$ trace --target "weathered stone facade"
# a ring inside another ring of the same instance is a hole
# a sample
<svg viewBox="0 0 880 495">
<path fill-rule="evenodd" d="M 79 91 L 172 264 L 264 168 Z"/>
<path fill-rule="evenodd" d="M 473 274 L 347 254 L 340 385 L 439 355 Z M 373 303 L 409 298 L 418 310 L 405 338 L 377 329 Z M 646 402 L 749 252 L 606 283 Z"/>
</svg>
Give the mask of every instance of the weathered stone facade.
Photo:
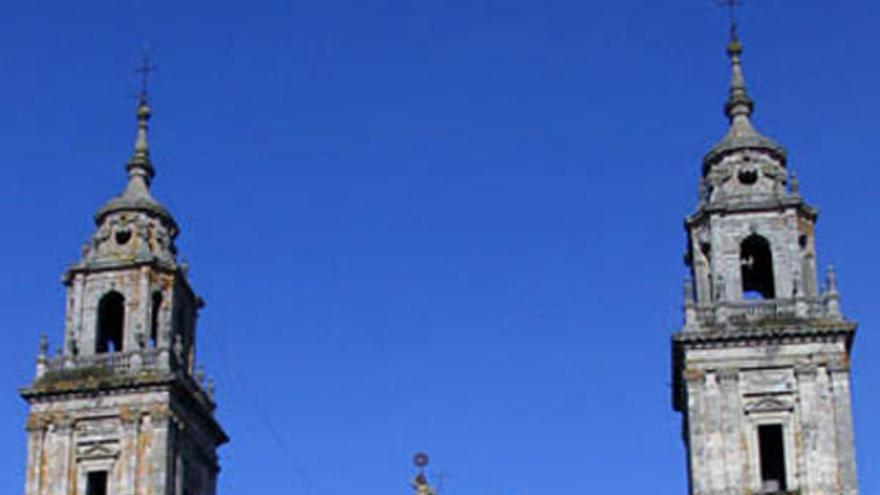
<svg viewBox="0 0 880 495">
<path fill-rule="evenodd" d="M 814 231 L 817 211 L 804 202 L 786 168 L 786 153 L 779 145 L 758 133 L 751 125 L 752 102 L 747 93 L 740 62 L 742 46 L 734 36 L 729 46 L 733 75 L 726 112 L 731 121 L 730 132 L 704 158 L 699 206 L 685 222 L 688 235 L 687 262 L 692 272 L 685 289 L 685 325 L 673 338 L 674 407 L 683 413 L 683 434 L 688 452 L 690 489 L 692 495 L 736 495 L 766 493 L 796 493 L 802 495 L 856 495 L 857 488 L 850 400 L 849 356 L 856 325 L 842 317 L 834 272 L 829 268 L 824 289 L 817 286 Z"/>
<path fill-rule="evenodd" d="M 228 439 L 215 419 L 212 387 L 195 368 L 196 316 L 202 304 L 187 282 L 186 267 L 178 262 L 174 240 L 179 230 L 170 213 L 151 196 L 149 186 L 154 174 L 147 143 L 147 124 L 151 112 L 144 97 L 138 107 L 138 133 L 134 155 L 127 165 L 129 177 L 125 192 L 109 201 L 96 215 L 97 231 L 83 248 L 82 258 L 66 272 L 67 300 L 63 347 L 56 357 L 49 357 L 47 339 L 41 341 L 35 380 L 21 394 L 29 403 L 26 495 L 214 495 L 219 466 L 216 449 Z"/>
</svg>

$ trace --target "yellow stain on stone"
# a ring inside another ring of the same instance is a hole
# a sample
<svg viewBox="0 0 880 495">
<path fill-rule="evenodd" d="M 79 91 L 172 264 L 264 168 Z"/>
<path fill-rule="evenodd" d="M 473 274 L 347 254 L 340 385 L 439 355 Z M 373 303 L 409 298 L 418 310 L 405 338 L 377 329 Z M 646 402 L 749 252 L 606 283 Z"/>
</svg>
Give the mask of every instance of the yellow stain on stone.
<svg viewBox="0 0 880 495">
<path fill-rule="evenodd" d="M 699 379 L 703 377 L 703 372 L 696 368 L 690 367 L 685 369 L 683 373 L 683 377 L 687 380 L 695 380 Z"/>
<path fill-rule="evenodd" d="M 136 482 L 135 489 L 137 495 L 149 495 L 149 479 L 148 475 L 149 463 L 147 457 L 150 437 L 148 432 L 140 429 L 137 441 Z"/>
<path fill-rule="evenodd" d="M 77 495 L 78 489 L 77 469 L 77 465 L 75 457 L 75 449 L 72 444 L 69 448 L 68 473 L 68 479 L 69 495 Z"/>
</svg>

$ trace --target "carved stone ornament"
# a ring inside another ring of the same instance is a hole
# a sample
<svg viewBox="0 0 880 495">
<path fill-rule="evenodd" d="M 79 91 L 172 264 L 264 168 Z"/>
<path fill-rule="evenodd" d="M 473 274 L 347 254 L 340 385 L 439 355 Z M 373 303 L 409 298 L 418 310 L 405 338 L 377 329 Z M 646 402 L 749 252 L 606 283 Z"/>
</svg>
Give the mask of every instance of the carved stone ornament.
<svg viewBox="0 0 880 495">
<path fill-rule="evenodd" d="M 154 424 L 157 424 L 168 419 L 172 417 L 172 413 L 168 406 L 163 404 L 155 404 L 150 410 L 149 415 Z"/>
<path fill-rule="evenodd" d="M 56 431 L 60 433 L 66 433 L 72 431 L 75 425 L 75 420 L 72 416 L 65 414 L 61 413 L 61 414 L 56 415 L 53 421 L 55 425 Z"/>
<path fill-rule="evenodd" d="M 693 382 L 697 381 L 702 380 L 705 375 L 701 370 L 694 368 L 689 368 L 683 371 L 683 378 L 689 382 Z"/>
<path fill-rule="evenodd" d="M 119 442 L 115 440 L 108 440 L 110 441 L 84 442 L 77 444 L 76 451 L 77 460 L 116 459 L 120 454 L 120 449 Z"/>
<path fill-rule="evenodd" d="M 26 431 L 31 432 L 40 431 L 46 428 L 46 427 L 50 422 L 47 418 L 40 414 L 34 413 L 28 415 L 26 423 Z"/>
<path fill-rule="evenodd" d="M 841 372 L 845 373 L 850 371 L 851 365 L 851 361 L 849 357 L 846 353 L 841 353 L 838 357 L 838 359 L 831 359 L 827 364 L 827 368 L 829 372 Z"/>
<path fill-rule="evenodd" d="M 696 240 L 699 244 L 710 243 L 710 231 L 709 226 L 703 224 L 694 230 L 694 235 Z"/>
<path fill-rule="evenodd" d="M 735 383 L 739 380 L 739 370 L 735 368 L 726 368 L 718 371 L 718 377 L 721 384 L 727 385 L 731 385 Z"/>
<path fill-rule="evenodd" d="M 138 420 L 140 413 L 139 411 L 133 408 L 126 406 L 122 406 L 119 413 L 119 417 L 122 423 L 126 424 L 130 424 L 135 422 Z"/>
<path fill-rule="evenodd" d="M 745 388 L 746 392 L 755 393 L 787 392 L 794 388 L 794 381 L 792 372 L 789 370 L 762 370 L 749 372 L 744 375 Z"/>
<path fill-rule="evenodd" d="M 788 412 L 793 410 L 793 406 L 789 400 L 776 397 L 765 397 L 760 399 L 747 403 L 745 410 L 746 415 L 751 414 L 769 412 Z"/>
<path fill-rule="evenodd" d="M 92 241 L 86 250 L 84 257 L 87 262 L 114 260 L 121 258 L 139 258 L 145 256 L 152 256 L 166 263 L 174 264 L 176 250 L 173 240 L 173 235 L 163 223 L 158 219 L 141 212 L 128 212 L 109 215 L 92 237 Z"/>
<path fill-rule="evenodd" d="M 118 434 L 120 421 L 116 418 L 108 417 L 96 418 L 82 419 L 77 422 L 76 428 L 78 437 L 104 437 L 113 436 Z"/>
<path fill-rule="evenodd" d="M 795 375 L 799 378 L 804 378 L 815 377 L 818 371 L 818 366 L 813 363 L 804 363 L 796 366 L 794 370 Z"/>
</svg>

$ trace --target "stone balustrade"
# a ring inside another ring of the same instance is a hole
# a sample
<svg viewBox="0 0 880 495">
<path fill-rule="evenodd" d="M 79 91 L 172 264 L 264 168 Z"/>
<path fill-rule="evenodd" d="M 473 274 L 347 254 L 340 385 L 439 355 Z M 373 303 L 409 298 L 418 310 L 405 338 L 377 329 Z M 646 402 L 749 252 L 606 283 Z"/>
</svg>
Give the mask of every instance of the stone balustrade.
<svg viewBox="0 0 880 495">
<path fill-rule="evenodd" d="M 115 352 L 87 355 L 78 355 L 74 356 L 66 354 L 44 359 L 44 371 L 61 371 L 75 369 L 100 368 L 118 374 L 138 373 L 145 370 L 156 369 L 172 369 L 175 361 L 167 350 L 159 349 L 140 349 L 135 351 Z"/>
<path fill-rule="evenodd" d="M 722 301 L 706 305 L 696 305 L 692 303 L 686 310 L 689 327 L 695 323 L 712 325 L 723 324 L 749 324 L 765 322 L 778 322 L 820 318 L 835 319 L 841 319 L 836 306 L 829 304 L 829 294 L 824 294 L 817 297 L 808 298 L 804 297 L 783 299 Z"/>
<path fill-rule="evenodd" d="M 193 374 L 182 357 L 177 356 L 166 348 L 148 348 L 129 351 L 82 355 L 60 354 L 51 358 L 46 355 L 44 347 L 37 359 L 36 379 L 38 380 L 50 373 L 59 373 L 96 370 L 119 377 L 136 376 L 146 372 L 173 373 L 182 380 L 190 388 L 208 400 L 213 408 L 213 382 L 207 379 L 202 369 Z"/>
</svg>

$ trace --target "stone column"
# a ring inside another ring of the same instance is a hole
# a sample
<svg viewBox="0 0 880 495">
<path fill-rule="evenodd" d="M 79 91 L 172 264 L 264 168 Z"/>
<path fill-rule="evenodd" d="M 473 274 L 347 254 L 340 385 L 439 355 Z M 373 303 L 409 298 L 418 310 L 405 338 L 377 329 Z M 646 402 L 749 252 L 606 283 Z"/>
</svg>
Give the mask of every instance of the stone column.
<svg viewBox="0 0 880 495">
<path fill-rule="evenodd" d="M 683 371 L 683 376 L 686 381 L 686 394 L 688 418 L 687 423 L 688 428 L 687 437 L 691 478 L 691 494 L 696 495 L 705 495 L 710 493 L 711 487 L 709 483 L 710 475 L 707 462 L 709 455 L 706 446 L 706 435 L 704 421 L 705 417 L 703 392 L 704 382 L 704 375 L 702 371 L 690 368 Z"/>
<path fill-rule="evenodd" d="M 716 494 L 722 494 L 726 488 L 725 468 L 726 464 L 722 415 L 723 409 L 723 403 L 718 384 L 718 374 L 714 372 L 707 372 L 705 379 L 704 397 L 705 403 L 705 436 L 707 456 L 706 460 L 708 467 L 710 493 Z"/>
<path fill-rule="evenodd" d="M 67 308 L 69 327 L 65 332 L 64 352 L 68 352 L 71 343 L 65 340 L 71 338 L 76 339 L 76 346 L 80 352 L 84 351 L 83 347 L 87 344 L 82 340 L 83 311 L 85 292 L 84 288 L 85 282 L 82 274 L 77 274 L 74 279 L 72 288 L 70 289 L 72 292 L 73 303 L 71 307 Z M 89 349 L 86 353 L 92 353 Z"/>
<path fill-rule="evenodd" d="M 719 371 L 718 376 L 721 391 L 723 440 L 726 484 L 724 494 L 743 494 L 748 478 L 748 468 L 742 448 L 743 443 L 742 434 L 742 418 L 743 410 L 741 402 L 739 387 L 739 371 L 735 369 L 725 369 Z"/>
<path fill-rule="evenodd" d="M 134 495 L 137 484 L 136 474 L 138 459 L 138 447 L 137 443 L 140 417 L 140 412 L 124 406 L 120 411 L 121 435 L 120 434 L 121 450 L 121 455 L 119 459 L 119 482 L 116 487 L 118 492 L 113 495 Z"/>
<path fill-rule="evenodd" d="M 140 417 L 138 422 L 136 439 L 137 443 L 136 458 L 134 473 L 135 483 L 134 495 L 152 495 L 152 489 L 149 477 L 150 471 L 151 443 L 152 437 L 151 424 L 153 420 L 149 414 L 145 414 Z"/>
<path fill-rule="evenodd" d="M 66 416 L 58 418 L 56 422 L 55 439 L 57 443 L 55 447 L 56 458 L 58 463 L 57 493 L 60 495 L 66 495 L 71 493 L 71 483 L 75 483 L 75 474 L 76 468 L 74 454 L 73 456 L 74 442 L 73 438 L 74 430 L 74 422 L 73 418 Z"/>
<path fill-rule="evenodd" d="M 170 436 L 173 430 L 171 413 L 166 404 L 152 409 L 150 413 L 149 431 L 143 433 L 150 438 L 150 445 L 143 460 L 145 473 L 147 473 L 142 481 L 145 488 L 144 495 L 179 495 L 173 491 L 173 485 L 169 483 L 174 472 L 174 460 L 171 454 L 174 450 Z"/>
<path fill-rule="evenodd" d="M 28 418 L 26 429 L 28 439 L 27 443 L 28 447 L 26 478 L 25 495 L 40 495 L 42 487 L 43 473 L 44 446 L 46 431 L 45 426 L 41 418 L 35 414 L 31 414 Z"/>
<path fill-rule="evenodd" d="M 794 445 L 799 445 L 799 451 L 795 453 L 799 469 L 799 485 L 804 495 L 822 495 L 821 478 L 822 467 L 819 455 L 819 439 L 817 413 L 819 406 L 816 395 L 816 366 L 800 366 L 795 368 L 795 374 L 797 382 L 800 424 L 800 441 L 796 441 Z"/>
<path fill-rule="evenodd" d="M 97 320 L 98 300 L 102 294 L 99 288 L 100 280 L 90 279 L 88 284 L 84 281 L 78 308 L 77 313 L 79 320 L 77 327 L 79 335 L 78 338 L 80 345 L 80 353 L 84 355 L 91 355 L 95 354 L 95 350 L 97 338 L 96 332 Z"/>
<path fill-rule="evenodd" d="M 851 410 L 851 394 L 849 380 L 849 367 L 845 356 L 841 358 L 841 362 L 829 367 L 831 390 L 834 409 L 834 422 L 837 457 L 837 470 L 840 481 L 841 495 L 857 495 L 858 491 L 857 487 L 853 428 Z"/>
<path fill-rule="evenodd" d="M 723 254 L 724 266 L 724 279 L 725 283 L 723 288 L 725 301 L 738 301 L 742 300 L 742 284 L 739 244 L 727 246 L 727 248 Z"/>
<path fill-rule="evenodd" d="M 834 423 L 835 419 L 833 403 L 831 394 L 829 373 L 825 366 L 818 366 L 816 380 L 817 398 L 816 415 L 817 433 L 816 460 L 818 476 L 820 483 L 819 488 L 835 492 L 839 489 L 837 473 L 837 448 L 834 437 Z"/>
<path fill-rule="evenodd" d="M 65 462 L 69 454 L 65 448 L 66 444 L 64 440 L 65 432 L 59 430 L 59 422 L 54 418 L 48 426 L 43 446 L 43 457 L 41 461 L 43 473 L 45 477 L 41 485 L 41 495 L 66 495 L 63 490 L 66 482 L 67 474 L 64 468 Z"/>
<path fill-rule="evenodd" d="M 133 277 L 131 285 L 130 304 L 130 316 L 127 329 L 125 336 L 125 350 L 134 350 L 140 348 L 140 343 L 146 340 L 140 340 L 148 330 L 148 315 L 151 310 L 151 302 L 149 293 L 150 279 L 149 267 L 143 266 L 136 275 L 132 273 Z"/>
</svg>

